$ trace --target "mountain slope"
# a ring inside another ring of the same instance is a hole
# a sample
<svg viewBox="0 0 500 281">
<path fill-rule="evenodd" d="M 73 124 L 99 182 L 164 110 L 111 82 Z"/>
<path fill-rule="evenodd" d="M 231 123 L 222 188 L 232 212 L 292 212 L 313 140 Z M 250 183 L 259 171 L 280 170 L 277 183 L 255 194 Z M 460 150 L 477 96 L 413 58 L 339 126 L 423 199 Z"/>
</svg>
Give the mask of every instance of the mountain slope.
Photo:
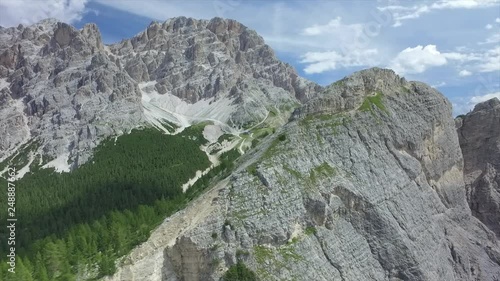
<svg viewBox="0 0 500 281">
<path fill-rule="evenodd" d="M 32 192 L 18 195 L 26 207 L 35 200 L 42 219 L 27 214 L 26 223 L 32 223 L 24 239 L 37 238 L 22 259 L 35 261 L 38 270 L 32 277 L 45 280 L 90 279 L 110 275 L 103 280 L 218 280 L 229 272 L 245 272 L 262 280 L 496 280 L 500 277 L 500 248 L 496 235 L 475 216 L 494 229 L 475 206 L 484 185 L 476 187 L 469 179 L 481 177 L 490 184 L 493 174 L 488 167 L 500 164 L 493 156 L 485 167 L 478 157 L 475 145 L 490 141 L 490 136 L 459 139 L 451 114 L 451 104 L 436 90 L 420 82 L 408 82 L 390 70 L 375 68 L 357 72 L 324 88 L 299 77 L 290 65 L 280 62 L 259 35 L 236 21 L 223 19 L 201 20 L 179 17 L 160 23 L 154 22 L 137 36 L 109 46 L 102 45 L 98 28 L 91 23 L 80 30 L 50 19 L 28 27 L 0 28 L 0 128 L 0 169 L 4 174 L 8 164 L 19 169 L 18 184 L 42 177 L 58 192 L 45 193 L 31 182 Z M 465 118 L 463 134 L 475 117 L 490 116 L 482 112 Z M 154 167 L 155 179 L 148 180 L 148 162 Z M 154 144 L 150 149 L 140 140 L 149 136 Z M 150 234 L 150 239 L 123 255 Z M 77 215 L 84 205 L 85 217 Z M 91 203 L 100 203 L 95 213 Z M 45 218 L 54 224 L 42 226 Z M 134 158 L 141 160 L 136 168 Z"/>
<path fill-rule="evenodd" d="M 0 28 L 0 88 L 2 104 L 0 130 L 5 133 L 0 142 L 0 161 L 4 160 L 18 149 L 17 145 L 37 138 L 39 145 L 33 153 L 44 156 L 44 163 L 61 171 L 67 171 L 88 161 L 93 149 L 106 137 L 121 134 L 141 125 L 151 124 L 167 132 L 173 132 L 173 128 L 165 123 L 173 123 L 182 128 L 209 119 L 229 133 L 238 134 L 262 122 L 281 124 L 299 103 L 314 95 L 321 87 L 298 76 L 292 67 L 277 60 L 273 52 L 256 33 L 236 21 L 217 18 L 210 20 L 197 20 L 181 17 L 169 20 L 162 24 L 154 22 L 143 32 L 132 38 L 110 46 L 103 46 L 97 26 L 89 24 L 80 30 L 54 20 L 46 20 L 32 26 L 12 28 Z"/>
<path fill-rule="evenodd" d="M 500 129 L 500 102 L 497 98 L 476 105 L 473 111 L 462 117 L 457 118 L 458 132 L 460 143 L 464 157 L 464 170 L 468 202 L 474 215 L 479 219 L 495 233 L 497 237 L 500 237 Z"/>
<path fill-rule="evenodd" d="M 98 142 L 106 137 L 130 130 L 138 125 L 143 118 L 140 104 L 141 96 L 136 83 L 122 70 L 108 59 L 104 52 L 104 48 L 96 25 L 88 24 L 80 31 L 68 25 L 51 20 L 46 20 L 32 26 L 0 29 L 0 71 L 0 78 L 3 82 L 1 91 L 4 103 L 10 105 L 1 108 L 0 115 L 15 118 L 16 123 L 7 118 L 1 120 L 0 129 L 6 133 L 0 143 L 0 159 L 3 160 L 14 153 L 15 145 L 37 139 L 41 146 L 35 148 L 36 153 L 42 155 L 45 163 L 62 171 L 69 171 L 71 163 L 77 165 L 85 163 Z"/>
<path fill-rule="evenodd" d="M 389 70 L 371 69 L 356 73 L 332 85 L 295 112 L 292 120 L 246 155 L 238 168 L 227 181 L 222 182 L 171 220 L 163 223 L 145 244 L 132 251 L 116 274 L 107 280 L 217 280 L 227 268 L 241 261 L 254 271 L 261 280 L 494 280 L 500 276 L 500 248 L 494 234 L 486 229 L 482 223 L 472 216 L 466 200 L 463 178 L 462 156 L 451 113 L 451 105 L 443 96 L 425 84 L 405 81 Z"/>
</svg>

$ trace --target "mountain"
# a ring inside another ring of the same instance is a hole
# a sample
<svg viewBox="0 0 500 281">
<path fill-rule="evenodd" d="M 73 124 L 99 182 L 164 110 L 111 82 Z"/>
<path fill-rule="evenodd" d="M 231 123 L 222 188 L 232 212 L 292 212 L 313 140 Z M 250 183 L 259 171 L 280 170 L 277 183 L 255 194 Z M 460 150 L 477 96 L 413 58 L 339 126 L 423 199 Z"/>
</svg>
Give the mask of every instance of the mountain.
<svg viewBox="0 0 500 281">
<path fill-rule="evenodd" d="M 500 246 L 498 240 L 498 119 L 498 99 L 478 105 L 472 113 L 453 121 L 451 103 L 438 91 L 422 82 L 408 81 L 387 69 L 373 68 L 357 72 L 324 88 L 298 76 L 292 67 L 278 60 L 259 35 L 236 21 L 218 18 L 202 20 L 180 17 L 162 23 L 154 22 L 136 36 L 111 45 L 103 45 L 97 27 L 91 23 L 79 30 L 51 19 L 31 26 L 0 29 L 1 155 L 3 174 L 10 164 L 18 168 L 19 203 L 24 211 L 23 252 L 19 270 L 34 280 L 204 280 L 499 280 L 500 276 Z"/>
<path fill-rule="evenodd" d="M 1 131 L 5 133 L 0 144 L 0 161 L 5 159 L 19 149 L 19 145 L 37 138 L 39 145 L 35 152 L 48 160 L 43 163 L 64 171 L 85 163 L 91 155 L 93 149 L 105 138 L 127 132 L 141 124 L 152 124 L 165 131 L 174 129 L 164 123 L 171 122 L 182 128 L 204 120 L 212 120 L 229 132 L 239 133 L 263 120 L 270 111 L 287 116 L 297 104 L 315 94 L 321 87 L 298 76 L 292 67 L 276 59 L 274 53 L 254 31 L 235 21 L 216 18 L 209 21 L 180 17 L 161 23 L 154 22 L 143 32 L 132 38 L 113 45 L 104 46 L 96 24 L 87 24 L 80 31 L 66 24 L 49 19 L 28 27 L 4 28 L 0 29 L 0 83 L 3 101 Z"/>
<path fill-rule="evenodd" d="M 462 117 L 457 118 L 458 135 L 464 158 L 464 170 L 467 198 L 473 215 L 479 219 L 495 233 L 497 237 L 500 237 L 500 133 L 500 101 L 496 98 L 490 100 L 476 105 L 473 111 Z"/>
<path fill-rule="evenodd" d="M 244 156 L 235 172 L 185 209 L 158 227 L 147 241 L 125 258 L 120 269 L 110 280 L 218 280 L 225 269 L 241 260 L 256 272 L 262 280 L 495 280 L 500 274 L 498 238 L 472 215 L 468 206 L 463 178 L 463 159 L 451 112 L 451 104 L 436 90 L 422 83 L 405 81 L 390 70 L 370 69 L 353 74 L 332 85 L 295 111 L 292 120 Z"/>
</svg>

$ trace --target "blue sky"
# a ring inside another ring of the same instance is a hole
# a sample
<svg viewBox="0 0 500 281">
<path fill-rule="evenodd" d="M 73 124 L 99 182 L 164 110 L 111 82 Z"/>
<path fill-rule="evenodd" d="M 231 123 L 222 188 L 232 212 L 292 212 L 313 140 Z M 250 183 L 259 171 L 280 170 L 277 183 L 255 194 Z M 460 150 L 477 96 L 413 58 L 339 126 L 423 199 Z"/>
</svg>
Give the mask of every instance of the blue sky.
<svg viewBox="0 0 500 281">
<path fill-rule="evenodd" d="M 80 27 L 89 22 L 94 22 L 99 26 L 105 43 L 113 43 L 132 36 L 144 30 L 152 20 L 163 21 L 171 17 L 180 16 L 209 19 L 216 16 L 235 19 L 257 31 L 275 51 L 280 59 L 293 65 L 302 76 L 323 85 L 331 83 L 355 71 L 374 66 L 391 68 L 408 79 L 423 81 L 437 88 L 453 102 L 456 114 L 467 112 L 478 102 L 494 96 L 500 97 L 500 0 L 456 0 L 406 1 L 389 0 L 369 1 L 254 1 L 232 0 L 196 1 L 142 0 L 1 0 L 0 5 L 0 25 L 5 26 L 33 23 L 47 17 L 53 17 Z"/>
</svg>

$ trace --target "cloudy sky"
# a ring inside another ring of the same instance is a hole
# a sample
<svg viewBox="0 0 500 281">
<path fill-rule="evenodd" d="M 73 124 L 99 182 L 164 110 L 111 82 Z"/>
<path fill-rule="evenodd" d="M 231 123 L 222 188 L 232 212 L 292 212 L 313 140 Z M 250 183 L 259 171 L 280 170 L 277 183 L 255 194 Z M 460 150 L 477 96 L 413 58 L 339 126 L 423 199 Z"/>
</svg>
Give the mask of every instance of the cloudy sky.
<svg viewBox="0 0 500 281">
<path fill-rule="evenodd" d="M 7 26 L 34 23 L 44 18 L 53 17 L 80 27 L 89 22 L 97 22 L 106 43 L 113 43 L 132 36 L 145 29 L 152 20 L 163 21 L 171 17 L 180 16 L 208 19 L 216 16 L 235 19 L 257 31 L 276 52 L 280 59 L 295 66 L 301 75 L 323 85 L 331 83 L 355 71 L 374 66 L 391 68 L 408 79 L 423 81 L 437 88 L 453 102 L 456 114 L 468 112 L 474 104 L 495 96 L 500 98 L 500 0 L 436 0 L 430 1 L 386 0 L 370 1 L 366 0 L 318 1 L 254 1 L 232 0 L 194 1 L 150 0 L 0 0 L 0 26 Z"/>
</svg>

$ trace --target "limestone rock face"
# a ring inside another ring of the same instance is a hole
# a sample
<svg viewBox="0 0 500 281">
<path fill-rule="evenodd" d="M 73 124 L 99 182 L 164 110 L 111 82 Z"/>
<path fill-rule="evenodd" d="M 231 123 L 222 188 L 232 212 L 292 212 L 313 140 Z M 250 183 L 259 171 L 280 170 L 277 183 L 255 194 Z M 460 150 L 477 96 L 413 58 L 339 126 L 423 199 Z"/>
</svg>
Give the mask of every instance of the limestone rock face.
<svg viewBox="0 0 500 281">
<path fill-rule="evenodd" d="M 464 158 L 464 177 L 466 185 L 467 197 L 472 213 L 494 232 L 499 239 L 500 235 L 500 124 L 500 101 L 496 98 L 490 100 L 476 105 L 473 111 L 462 117 L 457 118 L 457 126 L 458 134 Z"/>
<path fill-rule="evenodd" d="M 226 125 L 226 129 L 249 127 L 267 118 L 271 110 L 281 115 L 285 121 L 292 109 L 317 94 L 321 87 L 298 76 L 291 66 L 278 60 L 271 49 L 254 31 L 235 21 L 218 18 L 210 20 L 202 20 L 180 17 L 161 23 L 154 22 L 143 32 L 134 37 L 112 45 L 104 46 L 96 24 L 87 24 L 80 31 L 67 24 L 50 19 L 26 27 L 21 25 L 16 28 L 0 28 L 0 88 L 3 104 L 0 113 L 0 131 L 5 133 L 0 140 L 0 161 L 14 153 L 16 145 L 37 139 L 41 146 L 38 151 L 49 159 L 63 157 L 60 162 L 76 167 L 88 160 L 94 147 L 105 137 L 120 134 L 148 122 L 158 123 L 168 121 L 183 127 L 207 119 L 213 120 Z M 182 116 L 176 120 L 168 116 Z"/>
<path fill-rule="evenodd" d="M 227 125 L 219 130 L 242 132 L 275 116 L 276 132 L 267 136 L 238 160 L 236 170 L 182 210 L 165 220 L 146 241 L 121 260 L 116 274 L 104 280 L 219 280 L 227 269 L 241 260 L 263 280 L 430 280 L 498 280 L 500 276 L 500 251 L 498 238 L 499 129 L 499 100 L 477 105 L 474 111 L 456 122 L 459 127 L 457 134 L 449 100 L 424 83 L 407 81 L 390 70 L 374 68 L 355 73 L 325 88 L 299 77 L 291 66 L 279 61 L 260 36 L 237 21 L 218 18 L 203 20 L 180 17 L 161 23 L 154 22 L 143 32 L 120 43 L 104 46 L 96 25 L 88 24 L 80 30 L 54 20 L 45 20 L 32 26 L 0 29 L 0 161 L 11 155 L 23 144 L 37 141 L 39 153 L 57 162 L 59 170 L 69 170 L 87 161 L 101 140 L 149 123 L 158 126 L 160 121 L 177 122 L 181 128 L 206 119 Z"/>
<path fill-rule="evenodd" d="M 105 52 L 97 26 L 93 24 L 85 25 L 81 31 L 69 25 L 48 19 L 32 26 L 13 28 L 0 28 L 0 89 L 2 96 L 0 130 L 2 134 L 0 141 L 0 160 L 15 152 L 16 147 L 25 142 L 37 140 L 41 145 L 38 151 L 50 160 L 64 155 L 62 169 L 69 169 L 70 162 L 75 166 L 85 162 L 91 155 L 92 150 L 101 139 L 131 129 L 141 122 L 142 118 L 141 98 L 136 82 L 112 62 Z"/>
<path fill-rule="evenodd" d="M 449 101 L 434 89 L 420 82 L 408 82 L 388 70 L 374 68 L 356 73 L 328 87 L 317 97 L 296 110 L 289 122 L 246 154 L 235 172 L 181 212 L 159 226 L 150 239 L 127 256 L 116 274 L 105 280 L 218 280 L 227 268 L 241 260 L 264 280 L 496 280 L 500 275 L 500 247 L 494 234 L 472 215 L 467 202 L 463 174 L 463 159 Z"/>
<path fill-rule="evenodd" d="M 228 98 L 235 107 L 228 118 L 218 121 L 227 122 L 234 126 L 242 125 L 264 119 L 268 109 L 278 104 L 284 106 L 292 106 L 309 99 L 321 90 L 320 86 L 298 76 L 291 66 L 278 60 L 273 51 L 256 32 L 233 20 L 217 18 L 210 20 L 198 20 L 190 18 L 178 17 L 162 23 L 154 22 L 143 32 L 132 38 L 110 46 L 110 50 L 117 64 L 122 65 L 129 75 L 138 82 L 155 81 L 155 90 L 162 95 L 166 94 L 173 95 L 191 104 L 204 100 L 216 101 Z"/>
</svg>

